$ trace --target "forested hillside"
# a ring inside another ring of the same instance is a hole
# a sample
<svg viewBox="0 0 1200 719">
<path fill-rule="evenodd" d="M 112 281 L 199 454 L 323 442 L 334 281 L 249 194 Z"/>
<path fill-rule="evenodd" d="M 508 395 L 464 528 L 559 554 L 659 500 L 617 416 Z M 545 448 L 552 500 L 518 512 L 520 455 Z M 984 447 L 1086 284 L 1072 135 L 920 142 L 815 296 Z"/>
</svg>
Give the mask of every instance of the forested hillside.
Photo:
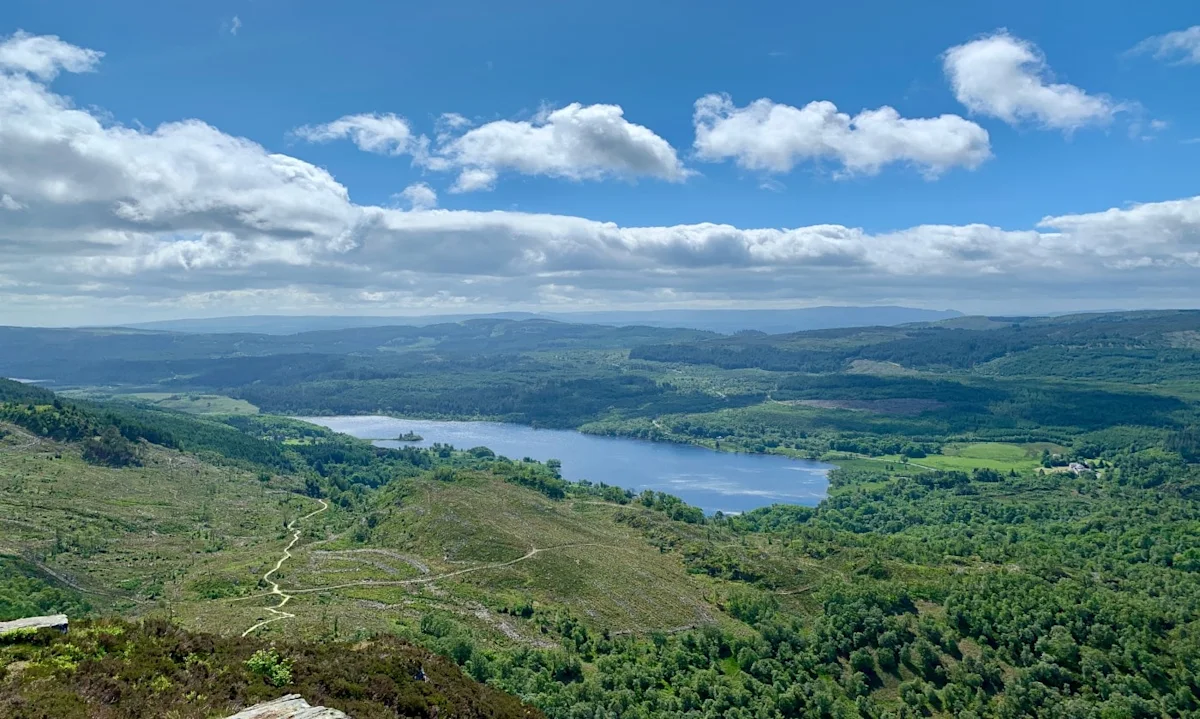
<svg viewBox="0 0 1200 719">
<path fill-rule="evenodd" d="M 751 367 L 778 371 L 831 372 L 849 368 L 855 360 L 892 363 L 905 368 L 930 371 L 977 371 L 998 375 L 1104 379 L 1123 382 L 1146 382 L 1185 378 L 1200 356 L 1200 311 L 1166 311 L 1067 316 L 1055 318 L 985 318 L 981 323 L 957 319 L 939 323 L 892 328 L 856 328 L 777 335 L 746 334 L 691 342 L 637 346 L 631 356 L 637 359 L 714 365 L 728 369 Z"/>
<path fill-rule="evenodd" d="M 313 330 L 392 325 L 422 326 L 482 319 L 494 320 L 499 319 L 515 320 L 538 319 L 597 325 L 687 328 L 730 333 L 745 329 L 755 329 L 768 332 L 784 332 L 836 327 L 890 325 L 957 317 L 962 314 L 952 310 L 931 310 L 893 306 L 828 306 L 791 309 L 739 309 L 653 310 L 574 312 L 506 312 L 486 314 L 412 316 L 298 316 L 268 315 L 169 320 L 131 324 L 133 328 L 176 332 L 215 333 L 252 332 L 270 334 L 291 334 Z"/>
<path fill-rule="evenodd" d="M 0 375 L 52 381 L 60 385 L 119 383 L 148 384 L 178 380 L 208 368 L 211 361 L 218 361 L 216 372 L 241 372 L 219 380 L 248 382 L 263 374 L 296 369 L 309 374 L 319 371 L 376 367 L 376 363 L 346 360 L 347 356 L 376 361 L 384 371 L 436 359 L 465 359 L 577 348 L 592 349 L 626 348 L 650 342 L 676 342 L 712 337 L 714 333 L 688 330 L 568 324 L 544 320 L 479 320 L 416 327 L 404 325 L 312 331 L 286 335 L 175 333 L 121 328 L 67 329 L 0 327 Z"/>
<path fill-rule="evenodd" d="M 281 336 L 183 334 L 126 330 L 51 330 L 8 328 L 0 331 L 0 373 L 53 381 L 55 387 L 104 387 L 108 393 L 213 393 L 235 397 L 268 411 L 294 413 L 385 413 L 441 417 L 485 417 L 545 426 L 576 427 L 593 422 L 712 412 L 775 401 L 813 400 L 834 402 L 906 400 L 909 415 L 928 410 L 945 418 L 938 431 L 959 431 L 968 427 L 1049 425 L 1096 429 L 1110 424 L 1116 404 L 1132 411 L 1128 424 L 1177 426 L 1179 402 L 1143 396 L 1148 393 L 1188 398 L 1195 392 L 1193 369 L 1200 357 L 1200 312 L 1172 311 L 1038 318 L 962 318 L 934 324 L 823 330 L 783 335 L 754 333 L 720 336 L 687 330 L 576 325 L 544 321 L 476 320 L 457 324 L 332 330 Z M 957 410 L 966 410 L 977 419 L 963 419 Z"/>
</svg>

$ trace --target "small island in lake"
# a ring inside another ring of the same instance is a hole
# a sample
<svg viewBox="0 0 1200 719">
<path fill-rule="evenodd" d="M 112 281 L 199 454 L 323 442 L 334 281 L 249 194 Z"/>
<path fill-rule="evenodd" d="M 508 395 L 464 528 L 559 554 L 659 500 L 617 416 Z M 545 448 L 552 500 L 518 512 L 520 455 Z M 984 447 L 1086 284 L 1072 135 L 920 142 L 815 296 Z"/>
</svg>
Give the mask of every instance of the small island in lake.
<svg viewBox="0 0 1200 719">
<path fill-rule="evenodd" d="M 397 437 L 397 441 L 406 442 L 418 442 L 423 441 L 423 437 L 410 430 L 407 432 Z"/>
</svg>

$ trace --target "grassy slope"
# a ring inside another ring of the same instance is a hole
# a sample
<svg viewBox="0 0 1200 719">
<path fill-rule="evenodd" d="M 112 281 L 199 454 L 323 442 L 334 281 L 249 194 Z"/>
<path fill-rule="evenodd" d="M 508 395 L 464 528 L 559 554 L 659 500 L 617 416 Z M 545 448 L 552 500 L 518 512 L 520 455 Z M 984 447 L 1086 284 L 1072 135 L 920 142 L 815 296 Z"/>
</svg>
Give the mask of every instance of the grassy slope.
<svg viewBox="0 0 1200 719">
<path fill-rule="evenodd" d="M 597 631 L 640 634 L 717 623 L 737 625 L 716 606 L 731 584 L 687 571 L 680 553 L 662 551 L 642 529 L 660 520 L 648 510 L 583 499 L 556 501 L 484 474 L 472 474 L 448 483 L 425 478 L 400 483 L 380 498 L 371 529 L 361 536 L 354 531 L 367 517 L 349 518 L 336 509 L 307 521 L 293 556 L 274 577 L 286 590 L 301 589 L 287 607 L 296 617 L 260 630 L 265 637 L 323 636 L 337 628 L 340 637 L 380 631 L 416 631 L 424 614 L 441 611 L 466 626 L 487 644 L 541 646 L 556 640 L 543 637 L 535 619 L 505 613 L 527 602 L 545 612 L 564 610 Z M 239 633 L 268 615 L 264 608 L 277 602 L 257 580 L 279 558 L 290 536 L 283 525 L 316 507 L 313 501 L 290 493 L 297 481 L 278 476 L 265 483 L 252 473 L 207 464 L 185 454 L 147 447 L 145 467 L 110 469 L 83 463 L 75 446 L 38 439 L 11 426 L 0 453 L 0 520 L 5 526 L 2 552 L 26 557 L 82 591 L 97 610 L 148 616 L 165 610 L 190 628 L 222 634 Z M 795 590 L 812 578 L 788 559 L 774 557 L 775 572 L 792 575 Z M 737 553 L 761 554 L 761 548 L 741 546 Z M 635 516 L 648 516 L 649 524 L 628 521 Z M 355 584 L 326 592 L 321 587 Z"/>
<path fill-rule="evenodd" d="M 150 403 L 158 408 L 203 415 L 257 414 L 258 408 L 246 401 L 220 395 L 191 393 L 135 393 L 121 396 Z"/>
<path fill-rule="evenodd" d="M 297 619 L 266 626 L 265 635 L 329 631 L 336 614 L 341 632 L 417 629 L 423 615 L 433 610 L 446 613 L 492 644 L 543 644 L 538 629 L 520 617 L 496 614 L 529 601 L 536 607 L 565 609 L 598 631 L 641 633 L 718 622 L 722 614 L 706 599 L 709 583 L 687 573 L 678 558 L 661 553 L 630 527 L 612 521 L 618 506 L 586 501 L 553 502 L 532 491 L 480 475 L 447 483 L 425 478 L 404 483 L 401 497 L 393 490 L 383 499 L 375 528 L 356 539 L 352 529 L 298 547 L 276 578 L 295 599 L 287 606 Z M 231 621 L 246 603 L 240 600 L 180 606 L 180 615 L 211 622 L 219 614 Z"/>
<path fill-rule="evenodd" d="M 677 558 L 662 554 L 629 527 L 612 521 L 618 505 L 552 502 L 536 492 L 480 475 L 449 483 L 426 480 L 407 482 L 382 500 L 378 525 L 360 542 L 338 509 L 306 521 L 295 555 L 274 577 L 286 588 L 310 589 L 351 582 L 417 580 L 407 585 L 351 587 L 300 594 L 289 606 L 297 620 L 269 626 L 263 633 L 276 636 L 325 632 L 336 614 L 344 631 L 377 631 L 417 625 L 423 610 L 436 607 L 454 613 L 500 644 L 522 634 L 519 618 L 507 621 L 517 628 L 508 632 L 483 610 L 526 601 L 568 608 L 598 630 L 642 632 L 715 622 L 721 614 L 706 600 L 707 583 L 686 572 Z M 12 426 L 0 446 L 0 522 L 5 526 L 0 552 L 29 558 L 40 567 L 83 591 L 95 608 L 147 615 L 165 606 L 189 627 L 220 633 L 240 632 L 259 620 L 276 599 L 263 597 L 258 578 L 279 558 L 289 538 L 283 525 L 316 507 L 312 501 L 291 493 L 298 482 L 282 476 L 263 483 L 255 473 L 211 465 L 177 452 L 146 446 L 144 467 L 113 469 L 84 464 L 74 446 L 36 438 Z"/>
<path fill-rule="evenodd" d="M 83 463 L 77 446 L 37 438 L 18 428 L 7 426 L 8 435 L 0 440 L 0 553 L 25 556 L 51 575 L 83 591 L 97 608 L 144 612 L 155 606 L 159 599 L 173 600 L 212 588 L 203 585 L 216 578 L 221 592 L 250 591 L 280 544 L 286 518 L 295 515 L 303 501 L 292 494 L 297 482 L 281 477 L 263 483 L 255 473 L 208 464 L 186 454 L 150 446 L 144 447 L 145 466 L 114 469 Z"/>
<path fill-rule="evenodd" d="M 993 469 L 1004 472 L 1013 471 L 1022 472 L 1031 471 L 1040 466 L 1041 451 L 1053 447 L 1043 443 L 1019 444 L 992 442 L 958 444 L 945 447 L 942 454 L 911 460 L 915 464 L 941 470 L 953 470 L 970 471 L 977 468 Z M 879 459 L 894 462 L 901 462 L 900 455 L 885 455 Z"/>
<path fill-rule="evenodd" d="M 249 402 L 219 394 L 196 392 L 114 392 L 108 388 L 92 388 L 86 389 L 67 390 L 60 393 L 63 397 L 98 402 L 125 402 L 157 409 L 200 415 L 244 415 L 257 414 L 260 409 Z"/>
</svg>

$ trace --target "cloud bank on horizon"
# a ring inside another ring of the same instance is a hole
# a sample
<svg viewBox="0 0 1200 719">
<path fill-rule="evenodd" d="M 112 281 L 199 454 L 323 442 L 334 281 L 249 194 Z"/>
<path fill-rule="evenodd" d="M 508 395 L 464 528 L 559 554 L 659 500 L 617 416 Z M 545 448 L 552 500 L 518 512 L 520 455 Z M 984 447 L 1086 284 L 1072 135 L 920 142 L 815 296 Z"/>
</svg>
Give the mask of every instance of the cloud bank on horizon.
<svg viewBox="0 0 1200 719">
<path fill-rule="evenodd" d="M 0 320 L 7 323 L 93 317 L 100 302 L 110 317 L 284 311 L 465 309 L 903 302 L 933 306 L 958 306 L 965 297 L 998 304 L 1032 294 L 1116 303 L 1133 296 L 1168 304 L 1189 298 L 1200 268 L 1200 195 L 1045 217 L 1028 228 L 981 224 L 927 224 L 881 232 L 833 223 L 794 227 L 740 227 L 705 221 L 701 206 L 693 223 L 632 227 L 579 216 L 514 211 L 439 209 L 439 193 L 426 181 L 397 191 L 394 206 L 360 205 L 328 170 L 191 118 L 147 128 L 118 123 L 96 108 L 79 106 L 52 86 L 61 75 L 99 70 L 105 54 L 53 36 L 19 32 L 0 39 Z M 1110 125 L 1130 103 L 1054 80 L 1047 60 L 1035 45 L 1002 31 L 947 49 L 942 57 L 946 79 L 967 114 L 909 118 L 887 105 L 850 114 L 821 99 L 797 107 L 762 97 L 740 106 L 729 94 L 705 94 L 693 106 L 694 146 L 680 150 L 650 128 L 627 119 L 620 105 L 575 103 L 544 108 L 528 119 L 478 122 L 449 112 L 437 119 L 431 138 L 399 114 L 353 114 L 292 130 L 293 143 L 350 142 L 364 152 L 408 160 L 454 195 L 488 190 L 509 179 L 536 176 L 571 182 L 700 182 L 706 165 L 727 162 L 754 176 L 782 175 L 804 165 L 836 182 L 854 177 L 866 182 L 889 166 L 913 168 L 916 182 L 937 182 L 984 167 L 995 154 L 983 118 L 1066 133 Z M 1154 55 L 1177 56 L 1191 41 L 1167 36 L 1154 39 Z"/>
</svg>

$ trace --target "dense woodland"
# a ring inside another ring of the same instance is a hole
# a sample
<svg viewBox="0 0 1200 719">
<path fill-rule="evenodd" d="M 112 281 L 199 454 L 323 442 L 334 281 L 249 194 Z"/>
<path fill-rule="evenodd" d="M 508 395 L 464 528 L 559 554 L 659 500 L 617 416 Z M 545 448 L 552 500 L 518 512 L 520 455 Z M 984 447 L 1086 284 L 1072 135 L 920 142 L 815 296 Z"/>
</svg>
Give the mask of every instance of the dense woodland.
<svg viewBox="0 0 1200 719">
<path fill-rule="evenodd" d="M 760 404 L 765 400 L 925 400 L 915 413 L 932 419 L 939 433 L 1048 427 L 1094 430 L 1113 424 L 1177 426 L 1188 422 L 1182 396 L 1191 391 L 1200 345 L 1200 311 L 1170 311 L 1023 319 L 962 318 L 928 325 L 820 330 L 781 335 L 747 332 L 731 335 L 645 327 L 614 328 L 544 321 L 480 320 L 422 327 L 353 328 L 286 335 L 214 335 L 121 330 L 57 330 L 0 328 L 0 375 L 52 380 L 55 387 L 102 386 L 161 392 L 208 391 L 244 399 L 268 412 L 296 414 L 347 414 L 376 412 L 427 417 L 483 417 L 551 427 L 578 427 L 590 423 L 712 412 Z M 687 381 L 703 375 L 708 383 Z"/>
<path fill-rule="evenodd" d="M 67 398 L 27 385 L 0 381 L 0 423 L 77 448 L 84 460 L 126 472 L 157 445 L 257 474 L 295 476 L 295 491 L 331 502 L 358 547 L 376 547 L 396 507 L 419 501 L 421 483 L 500 482 L 552 503 L 595 502 L 611 505 L 616 522 L 705 582 L 722 620 L 666 631 L 612 634 L 583 613 L 543 602 L 515 601 L 510 587 L 498 587 L 486 606 L 540 627 L 540 645 L 496 644 L 450 614 L 432 614 L 404 636 L 460 666 L 465 675 L 521 698 L 553 717 L 1155 717 L 1200 715 L 1200 438 L 1190 375 L 1200 316 L 1193 313 L 1140 313 L 1052 320 L 955 320 L 953 325 L 825 331 L 779 336 L 694 337 L 634 346 L 628 354 L 589 345 L 570 351 L 422 351 L 395 356 L 311 354 L 314 364 L 293 363 L 295 355 L 185 359 L 228 382 L 207 385 L 278 411 L 387 412 L 459 417 L 483 416 L 731 449 L 839 460 L 827 499 L 816 507 L 773 506 L 736 516 L 708 516 L 668 495 L 562 480 L 555 465 L 497 456 L 487 448 L 382 449 L 302 423 L 267 415 L 193 417 L 137 404 Z M 98 676 L 116 672 L 115 655 L 41 640 L 19 650 L 34 659 L 38 672 L 0 679 L 0 699 L 30 715 L 36 676 L 58 676 L 54 700 L 71 707 Z M 93 602 L 23 559 L 0 563 L 0 620 L 37 611 L 97 612 Z M 1008 469 L 927 467 L 966 441 L 1010 443 L 1041 455 Z M 151 660 L 143 635 L 184 643 L 199 641 L 165 625 L 120 625 L 124 640 L 172 679 L 171 698 L 189 686 L 186 656 Z M 318 650 L 294 645 L 279 652 L 296 663 L 292 683 L 334 703 L 351 697 L 298 672 Z M 253 645 L 231 643 L 228 648 L 240 699 L 266 692 L 245 666 Z M 888 373 L 863 374 L 861 361 L 892 364 Z"/>
<path fill-rule="evenodd" d="M 1200 359 L 1196 333 L 1200 315 L 1195 311 L 1162 311 L 1069 316 L 1061 318 L 963 318 L 930 325 L 823 330 L 781 335 L 742 333 L 730 337 L 639 346 L 632 353 L 633 358 L 714 365 L 728 369 L 752 367 L 778 371 L 833 372 L 854 360 L 888 362 L 916 370 L 975 370 L 1004 359 L 986 370 L 1000 375 L 1108 378 L 1119 381 L 1140 382 L 1187 377 L 1186 367 Z M 1140 366 L 1150 359 L 1164 366 L 1158 373 L 1148 373 Z"/>
</svg>

